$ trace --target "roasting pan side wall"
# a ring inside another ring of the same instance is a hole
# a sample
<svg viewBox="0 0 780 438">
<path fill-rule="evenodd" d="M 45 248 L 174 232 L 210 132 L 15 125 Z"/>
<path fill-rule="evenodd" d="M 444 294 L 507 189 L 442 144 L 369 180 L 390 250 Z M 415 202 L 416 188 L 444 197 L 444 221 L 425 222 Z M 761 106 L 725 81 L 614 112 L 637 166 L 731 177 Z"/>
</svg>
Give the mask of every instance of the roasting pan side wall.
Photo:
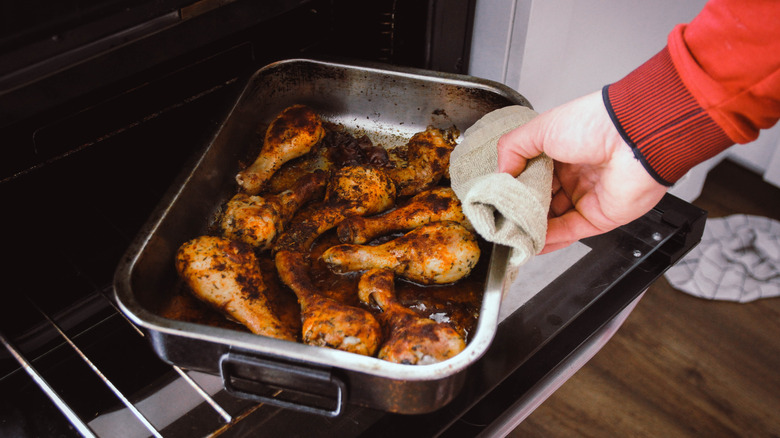
<svg viewBox="0 0 780 438">
<path fill-rule="evenodd" d="M 494 320 L 480 324 L 468 349 L 449 361 L 432 366 L 412 367 L 388 363 L 374 358 L 358 357 L 343 352 L 281 341 L 240 332 L 165 319 L 154 313 L 172 291 L 176 281 L 173 261 L 175 252 L 181 243 L 206 231 L 221 204 L 236 192 L 234 178 L 239 160 L 258 126 L 269 123 L 276 114 L 287 106 L 298 103 L 308 104 L 330 121 L 343 124 L 350 130 L 385 140 L 405 139 L 430 125 L 464 130 L 489 111 L 512 104 L 529 105 L 519 94 L 501 85 L 462 76 L 383 66 L 378 64 L 348 65 L 322 61 L 292 60 L 272 64 L 258 71 L 252 78 L 216 136 L 195 162 L 193 168 L 184 172 L 161 203 L 130 249 L 116 276 L 117 298 L 125 313 L 148 332 L 157 353 L 165 360 L 178 365 L 218 374 L 220 357 L 232 350 L 298 362 L 302 361 L 330 368 L 349 383 L 350 402 L 395 412 L 420 413 L 437 409 L 453 398 L 463 381 L 463 371 L 484 352 L 495 332 L 502 290 L 500 281 L 492 280 L 497 286 L 485 291 L 481 313 Z M 494 250 L 490 271 L 494 277 L 502 278 L 508 253 Z"/>
</svg>

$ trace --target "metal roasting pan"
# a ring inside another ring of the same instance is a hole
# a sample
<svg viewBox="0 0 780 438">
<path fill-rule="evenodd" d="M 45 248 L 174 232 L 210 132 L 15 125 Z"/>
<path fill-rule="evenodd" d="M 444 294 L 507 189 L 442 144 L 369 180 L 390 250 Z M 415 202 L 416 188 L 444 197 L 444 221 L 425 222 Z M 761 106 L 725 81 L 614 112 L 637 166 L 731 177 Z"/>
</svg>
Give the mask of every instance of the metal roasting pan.
<svg viewBox="0 0 780 438">
<path fill-rule="evenodd" d="M 531 106 L 524 97 L 504 85 L 472 77 L 375 64 L 348 65 L 339 63 L 298 59 L 273 63 L 255 72 L 214 138 L 181 174 L 139 233 L 118 266 L 113 284 L 120 310 L 145 332 L 154 350 L 164 361 L 189 369 L 221 375 L 226 389 L 234 395 L 288 408 L 330 416 L 339 416 L 346 402 L 395 413 L 418 414 L 435 411 L 453 399 L 461 388 L 469 367 L 486 351 L 496 332 L 502 295 L 509 287 L 504 276 L 509 249 L 496 244 L 481 256 L 490 258 L 478 323 L 466 350 L 445 362 L 427 365 L 401 365 L 341 351 L 263 337 L 239 331 L 164 318 L 155 312 L 163 299 L 171 293 L 177 281 L 173 257 L 180 244 L 206 231 L 222 203 L 236 192 L 234 176 L 259 123 L 268 123 L 283 109 L 298 102 L 312 107 L 326 120 L 346 126 L 351 132 L 368 134 L 376 143 L 395 146 L 431 124 L 440 128 L 455 126 L 462 132 L 487 112 L 509 105 Z"/>
</svg>

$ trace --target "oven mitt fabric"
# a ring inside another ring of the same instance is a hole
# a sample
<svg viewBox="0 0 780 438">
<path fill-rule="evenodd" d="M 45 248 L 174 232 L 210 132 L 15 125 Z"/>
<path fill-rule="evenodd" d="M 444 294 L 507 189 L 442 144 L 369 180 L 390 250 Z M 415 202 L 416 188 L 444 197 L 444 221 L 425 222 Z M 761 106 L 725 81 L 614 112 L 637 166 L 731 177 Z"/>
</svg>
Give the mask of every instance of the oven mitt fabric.
<svg viewBox="0 0 780 438">
<path fill-rule="evenodd" d="M 524 106 L 510 106 L 489 112 L 464 132 L 462 141 L 452 151 L 450 159 L 450 172 L 451 186 L 461 202 L 464 213 L 479 234 L 488 241 L 511 247 L 508 276 L 512 274 L 516 269 L 544 248 L 547 226 L 547 217 L 551 200 L 553 162 L 548 156 L 542 155 L 529 161 L 525 170 L 516 178 L 506 173 L 497 173 L 497 142 L 502 135 L 532 119 L 537 113 Z"/>
<path fill-rule="evenodd" d="M 667 271 L 666 277 L 672 286 L 692 295 L 706 299 L 735 301 L 743 303 L 780 295 L 780 222 L 764 217 L 739 214 L 721 218 L 708 219 L 700 244 L 696 247 L 677 264 Z"/>
</svg>

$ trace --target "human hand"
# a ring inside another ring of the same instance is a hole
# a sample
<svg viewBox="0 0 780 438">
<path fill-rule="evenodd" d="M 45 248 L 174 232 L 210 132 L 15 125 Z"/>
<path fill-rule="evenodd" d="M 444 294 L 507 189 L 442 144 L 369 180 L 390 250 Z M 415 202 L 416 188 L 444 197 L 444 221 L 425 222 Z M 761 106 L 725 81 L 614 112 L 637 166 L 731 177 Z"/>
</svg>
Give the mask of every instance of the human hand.
<svg viewBox="0 0 780 438">
<path fill-rule="evenodd" d="M 668 188 L 654 180 L 639 161 L 617 131 L 604 106 L 600 91 L 580 98 L 541 114 L 526 124 L 504 135 L 498 142 L 498 170 L 516 176 L 523 171 L 528 160 L 544 152 L 554 160 L 553 190 L 545 246 L 540 253 L 547 253 L 567 246 L 583 238 L 604 233 L 639 218 L 659 202 Z"/>
</svg>

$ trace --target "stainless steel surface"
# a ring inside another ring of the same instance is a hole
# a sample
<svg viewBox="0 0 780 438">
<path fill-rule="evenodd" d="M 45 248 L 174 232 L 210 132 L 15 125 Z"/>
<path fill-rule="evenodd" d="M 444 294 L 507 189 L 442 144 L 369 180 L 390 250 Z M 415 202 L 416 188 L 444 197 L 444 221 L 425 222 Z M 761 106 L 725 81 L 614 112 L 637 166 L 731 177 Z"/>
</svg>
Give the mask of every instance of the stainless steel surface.
<svg viewBox="0 0 780 438">
<path fill-rule="evenodd" d="M 42 315 L 48 325 L 52 327 L 78 360 L 84 363 L 98 379 L 113 395 L 120 403 L 126 413 L 108 422 L 111 427 L 96 424 L 95 419 L 86 423 L 81 416 L 75 412 L 60 392 L 49 384 L 43 374 L 36 369 L 32 362 L 33 358 L 28 357 L 0 332 L 0 342 L 36 384 L 66 417 L 76 431 L 83 437 L 106 436 L 114 436 L 117 429 L 121 429 L 123 436 L 137 436 L 141 437 L 154 436 L 188 436 L 175 431 L 162 432 L 170 422 L 161 421 L 160 412 L 140 408 L 145 402 L 139 400 L 133 395 L 120 388 L 103 372 L 86 351 L 77 345 L 77 340 L 65 332 L 54 316 L 46 312 L 32 302 L 31 305 Z M 179 385 L 180 391 L 176 393 L 176 404 L 182 403 L 185 397 L 191 406 L 203 403 L 216 413 L 205 428 L 207 430 L 218 430 L 237 421 L 238 417 L 246 414 L 246 406 L 237 411 L 234 406 L 233 416 L 196 381 L 180 368 L 174 365 L 171 369 L 179 374 L 179 380 L 184 383 Z M 127 327 L 143 336 L 128 320 Z M 108 297 L 100 295 L 108 303 Z M 117 415 L 107 411 L 106 415 Z M 163 409 L 171 410 L 169 405 Z M 152 393 L 151 397 L 156 397 L 156 393 Z"/>
<path fill-rule="evenodd" d="M 183 370 L 179 367 L 174 365 L 173 368 L 180 377 L 182 379 L 192 388 L 196 391 L 198 395 L 216 411 L 225 423 L 230 423 L 235 419 L 223 407 L 196 382 Z"/>
<path fill-rule="evenodd" d="M 63 399 L 49 384 L 26 357 L 15 347 L 10 342 L 1 332 L 0 335 L 0 342 L 11 354 L 27 373 L 66 417 L 76 430 L 84 437 L 94 437 L 96 436 Z"/>
<path fill-rule="evenodd" d="M 395 145 L 431 125 L 443 128 L 454 126 L 463 131 L 488 112 L 504 106 L 516 104 L 530 106 L 520 94 L 500 84 L 463 76 L 373 65 L 352 65 L 306 60 L 291 60 L 272 64 L 258 71 L 252 78 L 218 134 L 188 170 L 179 178 L 129 249 L 115 275 L 116 298 L 122 311 L 147 333 L 155 352 L 166 361 L 190 369 L 219 374 L 221 361 L 236 355 L 242 356 L 242 377 L 264 379 L 257 383 L 307 393 L 307 378 L 297 384 L 284 376 L 276 378 L 267 369 L 294 366 L 311 370 L 313 382 L 326 379 L 345 382 L 345 402 L 400 413 L 422 413 L 434 411 L 447 403 L 458 393 L 465 377 L 464 371 L 486 351 L 496 332 L 500 302 L 505 287 L 504 278 L 508 249 L 500 246 L 493 247 L 477 329 L 466 349 L 454 358 L 432 365 L 412 366 L 389 363 L 375 358 L 264 337 L 232 330 L 166 319 L 155 313 L 163 298 L 174 288 L 177 279 L 172 265 L 174 253 L 181 243 L 204 232 L 215 216 L 219 205 L 235 192 L 234 178 L 239 161 L 258 123 L 267 123 L 285 107 L 298 103 L 310 105 L 328 121 L 342 124 L 354 133 L 365 133 L 375 142 L 386 147 Z"/>
<path fill-rule="evenodd" d="M 202 387 L 188 374 L 180 367 L 172 364 L 172 368 L 186 384 L 194 390 L 200 398 L 204 400 L 221 418 L 226 423 L 230 423 L 234 420 L 233 416 L 229 413 Z M 115 308 L 119 315 L 122 315 L 132 328 L 141 336 L 145 336 L 144 332 L 135 325 L 123 314 L 113 301 L 111 301 L 111 305 Z M 52 319 L 48 316 L 46 316 L 47 321 Z"/>
<path fill-rule="evenodd" d="M 105 384 L 114 394 L 138 419 L 148 430 L 154 437 L 163 437 L 149 421 L 121 391 L 114 384 L 111 380 L 107 378 L 104 374 L 60 327 L 47 313 L 41 312 L 51 325 L 87 365 Z"/>
</svg>

